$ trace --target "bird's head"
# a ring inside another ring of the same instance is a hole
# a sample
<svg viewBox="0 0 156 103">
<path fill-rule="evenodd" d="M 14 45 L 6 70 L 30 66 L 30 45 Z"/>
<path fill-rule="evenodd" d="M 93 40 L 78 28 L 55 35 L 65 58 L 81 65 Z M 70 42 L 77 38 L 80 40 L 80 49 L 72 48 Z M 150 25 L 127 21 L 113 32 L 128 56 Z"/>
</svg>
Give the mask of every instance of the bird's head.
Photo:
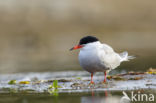
<svg viewBox="0 0 156 103">
<path fill-rule="evenodd" d="M 77 45 L 70 49 L 70 51 L 73 50 L 79 49 L 84 47 L 86 45 L 90 43 L 93 43 L 99 41 L 96 37 L 92 36 L 87 36 L 82 38 L 81 38 L 78 45 Z"/>
</svg>

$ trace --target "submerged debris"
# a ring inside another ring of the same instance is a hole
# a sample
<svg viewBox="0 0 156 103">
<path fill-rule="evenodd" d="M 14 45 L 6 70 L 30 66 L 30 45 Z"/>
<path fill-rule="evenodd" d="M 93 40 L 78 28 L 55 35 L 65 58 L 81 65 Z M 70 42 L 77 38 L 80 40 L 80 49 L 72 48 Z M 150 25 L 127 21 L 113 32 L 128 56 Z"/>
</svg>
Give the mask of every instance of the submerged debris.
<svg viewBox="0 0 156 103">
<path fill-rule="evenodd" d="M 105 90 L 129 90 L 144 89 L 151 88 L 156 89 L 156 80 L 155 82 L 156 76 L 156 69 L 151 68 L 146 71 L 148 72 L 130 72 L 122 74 L 113 75 L 107 76 L 108 81 L 106 82 L 108 83 L 101 83 L 102 80 L 103 82 L 103 75 L 98 75 L 98 74 L 94 76 L 94 85 L 89 85 L 90 79 L 90 75 L 86 74 L 84 74 L 81 72 L 75 71 L 68 72 L 68 75 L 66 76 L 57 76 L 61 74 L 59 73 L 66 74 L 65 72 L 57 72 L 52 75 L 50 73 L 46 74 L 48 73 L 39 73 L 34 76 L 33 72 L 31 75 L 26 74 L 22 74 L 22 76 L 19 76 L 19 79 L 17 76 L 13 75 L 12 78 L 12 80 L 8 81 L 10 80 L 4 79 L 7 77 L 1 75 L 0 78 L 0 93 L 8 92 L 9 93 L 49 93 L 53 95 L 58 96 L 58 93 L 61 92 L 78 91 L 76 90 L 83 91 L 93 89 L 102 91 Z M 44 78 L 40 78 L 40 75 L 43 75 Z M 70 73 L 73 76 L 69 76 Z M 53 75 L 55 74 L 56 76 Z M 3 89 L 6 88 L 8 89 Z"/>
<path fill-rule="evenodd" d="M 156 74 L 156 69 L 151 68 L 146 72 L 149 74 Z"/>
<path fill-rule="evenodd" d="M 144 78 L 142 77 L 136 77 L 132 78 L 127 79 L 129 80 L 139 80 Z"/>
<path fill-rule="evenodd" d="M 72 80 L 63 79 L 59 79 L 58 82 L 71 82 Z"/>
<path fill-rule="evenodd" d="M 19 84 L 30 84 L 30 81 L 20 81 Z"/>
<path fill-rule="evenodd" d="M 7 83 L 10 85 L 16 84 L 16 80 L 11 80 Z"/>
<path fill-rule="evenodd" d="M 81 83 L 74 83 L 70 86 L 74 89 L 81 89 L 85 87 L 85 85 Z"/>
<path fill-rule="evenodd" d="M 60 82 L 71 82 L 73 80 L 63 79 L 59 79 L 56 81 Z M 55 81 L 56 80 L 48 80 L 46 81 L 43 82 L 50 83 Z"/>
<path fill-rule="evenodd" d="M 108 76 L 107 79 L 109 80 L 113 79 L 118 81 L 121 80 L 126 80 L 126 79 L 120 76 L 116 75 L 114 76 Z"/>
<path fill-rule="evenodd" d="M 129 75 L 143 75 L 147 73 L 143 72 L 134 72 L 133 71 L 126 73 L 122 74 L 118 74 L 118 76 L 122 76 Z"/>
<path fill-rule="evenodd" d="M 141 76 L 142 77 L 134 77 L 130 76 L 131 74 L 129 76 L 129 73 L 126 74 L 122 75 L 121 75 L 107 76 L 107 79 L 110 80 L 112 79 L 117 81 L 121 81 L 134 80 L 139 80 L 145 78 Z M 126 78 L 123 76 L 125 76 L 127 75 L 130 77 Z M 139 75 L 137 74 L 135 74 L 135 75 Z M 133 75 L 134 75 L 134 73 L 132 74 Z M 142 73 L 141 72 L 141 74 L 142 74 Z"/>
</svg>

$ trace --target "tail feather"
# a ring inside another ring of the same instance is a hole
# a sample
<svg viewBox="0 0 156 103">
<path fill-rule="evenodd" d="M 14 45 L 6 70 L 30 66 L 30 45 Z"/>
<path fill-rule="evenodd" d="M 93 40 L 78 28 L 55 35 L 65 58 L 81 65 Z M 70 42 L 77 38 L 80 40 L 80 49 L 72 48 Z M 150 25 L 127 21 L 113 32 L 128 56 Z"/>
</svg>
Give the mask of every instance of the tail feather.
<svg viewBox="0 0 156 103">
<path fill-rule="evenodd" d="M 136 57 L 132 55 L 133 56 L 128 56 L 128 59 L 135 59 Z"/>
<path fill-rule="evenodd" d="M 124 52 L 123 52 L 119 54 L 121 58 L 121 61 L 129 61 L 131 59 L 137 58 L 134 56 L 128 56 L 128 52 L 126 51 Z"/>
</svg>

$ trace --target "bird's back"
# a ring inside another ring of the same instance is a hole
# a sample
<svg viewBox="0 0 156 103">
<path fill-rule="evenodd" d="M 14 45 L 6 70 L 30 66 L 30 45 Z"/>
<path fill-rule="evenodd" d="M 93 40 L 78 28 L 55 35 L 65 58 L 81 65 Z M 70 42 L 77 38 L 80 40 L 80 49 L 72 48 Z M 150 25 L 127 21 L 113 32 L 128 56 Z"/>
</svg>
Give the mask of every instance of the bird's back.
<svg viewBox="0 0 156 103">
<path fill-rule="evenodd" d="M 129 59 L 133 59 L 133 56 L 128 56 L 128 54 L 129 53 L 125 52 L 119 54 L 114 51 L 113 48 L 106 44 L 102 44 L 99 42 L 93 42 L 95 43 L 91 43 L 87 45 L 83 48 L 80 51 L 79 56 L 79 60 L 80 64 L 83 68 L 89 72 L 102 72 L 108 70 L 114 69 L 119 66 L 121 62 L 126 61 Z"/>
<path fill-rule="evenodd" d="M 116 67 L 120 65 L 121 59 L 120 55 L 113 50 L 113 48 L 106 44 L 102 44 L 102 47 L 100 51 L 98 51 L 102 53 L 100 53 L 101 55 L 101 60 L 106 67 L 110 69 L 115 69 Z"/>
<path fill-rule="evenodd" d="M 113 48 L 106 44 L 101 44 L 103 45 L 101 49 L 102 49 L 101 52 L 102 52 L 101 55 L 102 58 L 101 58 L 103 62 L 104 65 L 110 69 L 114 69 L 119 66 L 121 62 L 125 61 L 129 61 L 129 59 L 133 59 L 136 57 L 132 56 L 128 56 L 128 52 L 126 51 L 125 51 L 121 53 L 120 54 L 115 52 L 113 49 Z"/>
</svg>

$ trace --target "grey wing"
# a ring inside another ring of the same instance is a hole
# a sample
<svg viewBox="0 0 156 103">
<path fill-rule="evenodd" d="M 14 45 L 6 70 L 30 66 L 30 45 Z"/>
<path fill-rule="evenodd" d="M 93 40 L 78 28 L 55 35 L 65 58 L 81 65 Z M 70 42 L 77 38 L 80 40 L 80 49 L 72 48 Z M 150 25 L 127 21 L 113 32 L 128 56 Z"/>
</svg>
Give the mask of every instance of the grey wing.
<svg viewBox="0 0 156 103">
<path fill-rule="evenodd" d="M 101 48 L 103 52 L 104 53 L 101 53 L 102 58 L 101 58 L 103 62 L 103 63 L 106 67 L 110 69 L 114 69 L 118 66 L 120 65 L 121 58 L 118 53 L 116 53 L 113 49 L 113 48 L 106 44 L 103 44 L 103 47 Z"/>
</svg>

